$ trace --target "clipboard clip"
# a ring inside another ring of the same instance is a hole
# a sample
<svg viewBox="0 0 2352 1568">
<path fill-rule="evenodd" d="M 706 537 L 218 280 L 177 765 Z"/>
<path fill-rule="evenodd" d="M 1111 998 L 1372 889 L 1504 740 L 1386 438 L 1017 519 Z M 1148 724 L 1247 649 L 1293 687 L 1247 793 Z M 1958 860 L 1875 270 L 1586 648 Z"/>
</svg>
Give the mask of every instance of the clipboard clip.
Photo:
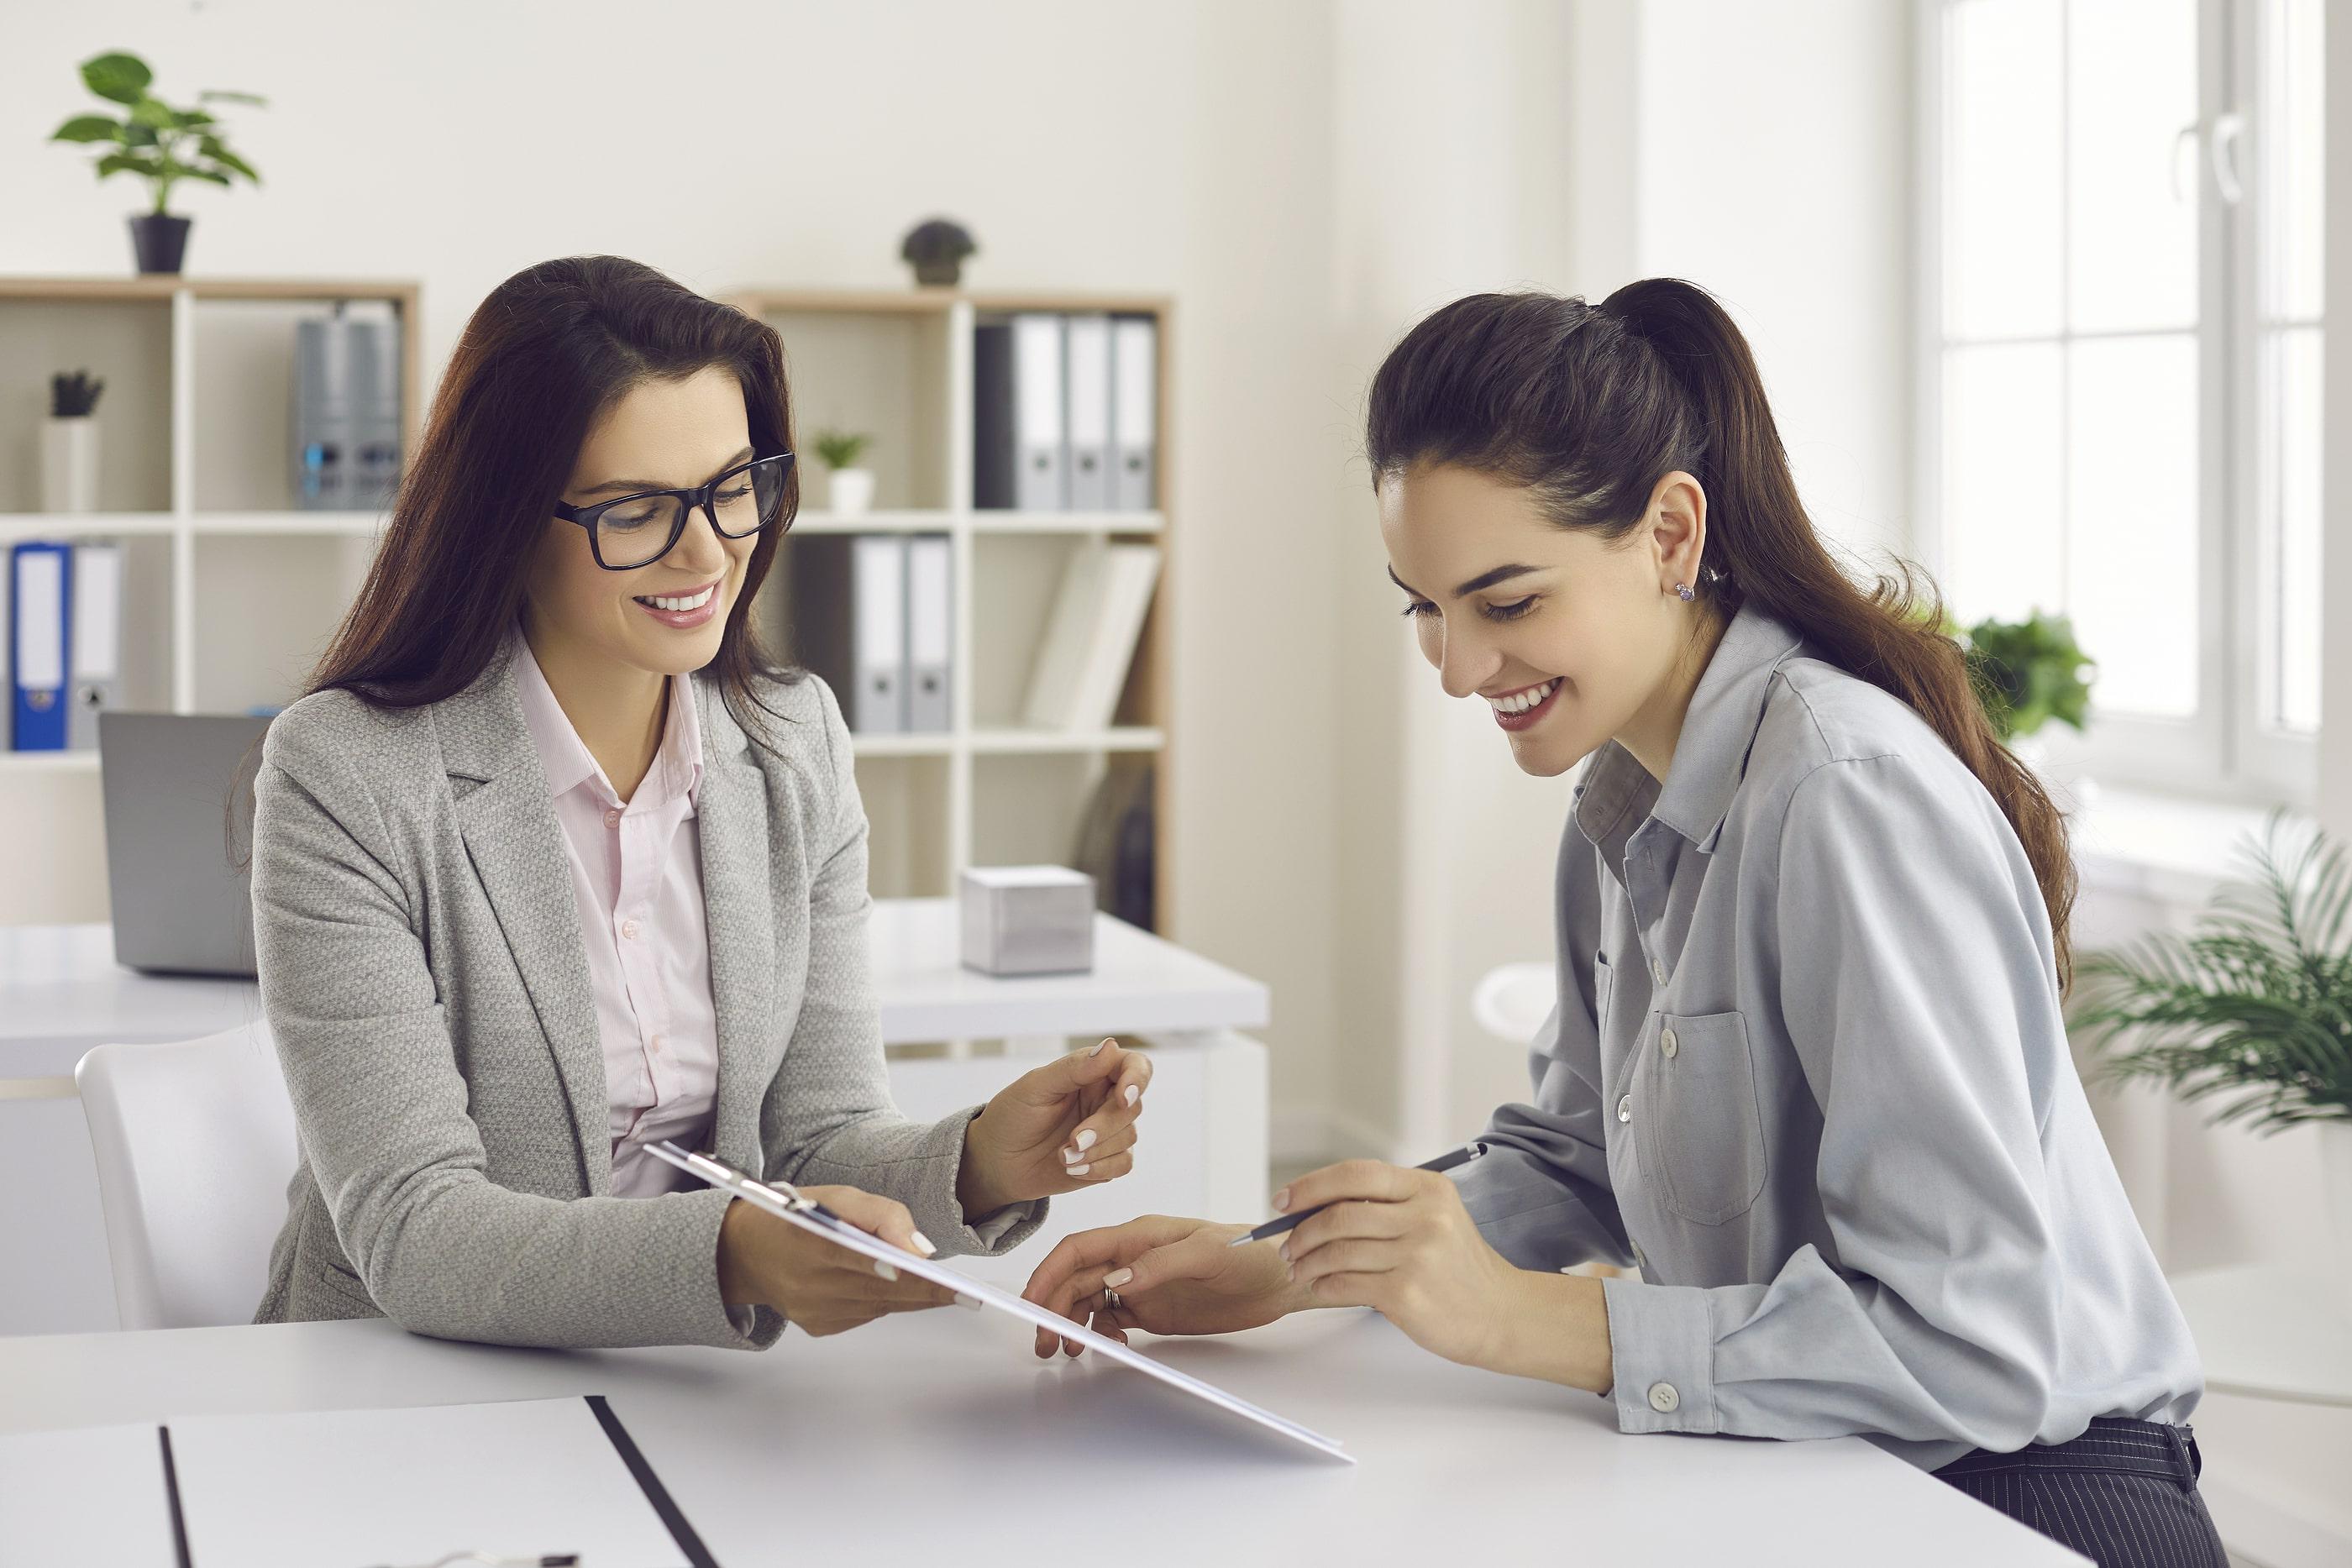
<svg viewBox="0 0 2352 1568">
<path fill-rule="evenodd" d="M 793 1212 L 841 1228 L 849 1225 L 841 1216 L 785 1181 L 761 1182 L 703 1154 L 685 1149 L 671 1140 L 664 1140 L 646 1146 L 653 1155 L 711 1185 L 745 1196 L 754 1193 L 764 1195 Z"/>
</svg>

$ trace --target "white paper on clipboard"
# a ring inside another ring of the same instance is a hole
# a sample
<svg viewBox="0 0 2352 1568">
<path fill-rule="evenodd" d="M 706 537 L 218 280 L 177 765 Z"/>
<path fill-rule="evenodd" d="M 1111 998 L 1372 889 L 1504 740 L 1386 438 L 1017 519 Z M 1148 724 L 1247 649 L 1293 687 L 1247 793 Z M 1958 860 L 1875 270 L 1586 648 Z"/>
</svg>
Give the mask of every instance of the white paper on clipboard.
<svg viewBox="0 0 2352 1568">
<path fill-rule="evenodd" d="M 1105 1356 L 1346 1463 L 1357 1463 L 1339 1442 L 1192 1375 L 1160 1363 L 1130 1347 L 1016 1295 L 937 1261 L 917 1256 L 845 1224 L 839 1228 L 794 1210 L 782 1193 L 708 1155 L 687 1155 L 671 1144 L 648 1145 L 650 1152 L 702 1180 L 723 1188 L 794 1225 L 876 1260 L 974 1299 L 989 1307 L 1097 1351 Z"/>
</svg>

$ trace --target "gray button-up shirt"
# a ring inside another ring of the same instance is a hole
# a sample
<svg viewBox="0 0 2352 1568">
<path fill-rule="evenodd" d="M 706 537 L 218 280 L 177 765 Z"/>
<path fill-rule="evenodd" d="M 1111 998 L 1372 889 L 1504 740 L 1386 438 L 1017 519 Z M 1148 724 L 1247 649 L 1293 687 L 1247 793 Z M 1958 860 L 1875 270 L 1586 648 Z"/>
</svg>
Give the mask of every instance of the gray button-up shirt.
<svg viewBox="0 0 2352 1568">
<path fill-rule="evenodd" d="M 2067 1047 L 2047 913 L 2024 851 L 1990 795 L 1909 705 L 1815 656 L 1781 622 L 1746 608 L 1730 623 L 1693 696 L 1664 788 L 1614 741 L 1592 758 L 1558 854 L 1558 1006 L 1534 1045 L 1534 1103 L 1502 1107 L 1485 1134 L 1495 1151 L 1456 1175 L 1488 1241 L 1517 1266 L 1551 1270 L 1593 1258 L 1640 1265 L 1643 1277 L 1605 1281 L 1621 1429 L 1803 1437 L 1861 1433 L 1926 1469 L 1979 1447 L 1999 1451 L 2074 1438 L 2095 1416 L 2182 1420 L 2202 1390 L 2194 1348 L 2098 1134 Z"/>
</svg>

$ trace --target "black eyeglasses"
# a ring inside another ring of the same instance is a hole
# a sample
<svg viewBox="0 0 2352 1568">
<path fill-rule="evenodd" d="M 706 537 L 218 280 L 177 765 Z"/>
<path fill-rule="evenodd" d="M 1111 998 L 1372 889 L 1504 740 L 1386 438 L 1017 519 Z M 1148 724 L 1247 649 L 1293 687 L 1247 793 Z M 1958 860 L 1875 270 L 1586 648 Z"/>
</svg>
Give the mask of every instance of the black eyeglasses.
<svg viewBox="0 0 2352 1568">
<path fill-rule="evenodd" d="M 754 535 L 776 521 L 795 455 L 786 452 L 752 460 L 725 471 L 702 487 L 646 491 L 581 507 L 556 502 L 552 513 L 588 530 L 596 564 L 607 570 L 630 570 L 657 560 L 677 543 L 694 509 L 703 510 L 720 538 L 740 538 Z"/>
</svg>

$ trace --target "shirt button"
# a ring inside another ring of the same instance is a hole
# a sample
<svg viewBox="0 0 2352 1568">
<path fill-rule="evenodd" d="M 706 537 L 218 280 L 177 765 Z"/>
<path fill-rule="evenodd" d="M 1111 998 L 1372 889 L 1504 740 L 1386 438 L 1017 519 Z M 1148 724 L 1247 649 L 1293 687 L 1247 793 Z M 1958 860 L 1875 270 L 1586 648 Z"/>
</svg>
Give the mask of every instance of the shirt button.
<svg viewBox="0 0 2352 1568">
<path fill-rule="evenodd" d="M 1633 1112 L 1631 1095 L 1622 1096 L 1617 1106 L 1617 1117 L 1621 1123 L 1630 1123 Z"/>
<path fill-rule="evenodd" d="M 607 809 L 604 814 L 605 824 L 609 827 L 618 826 L 622 814 L 618 809 Z"/>
<path fill-rule="evenodd" d="M 621 927 L 623 937 L 633 940 L 639 935 L 639 924 L 635 918 L 625 920 Z"/>
<path fill-rule="evenodd" d="M 1654 1409 L 1662 1413 L 1671 1413 L 1677 1408 L 1679 1401 L 1677 1390 L 1669 1383 L 1662 1381 L 1652 1384 L 1647 1392 L 1648 1401 Z"/>
<path fill-rule="evenodd" d="M 1674 1029 L 1667 1027 L 1662 1030 L 1660 1045 L 1663 1054 L 1669 1059 L 1675 1058 L 1678 1051 L 1678 1039 Z"/>
<path fill-rule="evenodd" d="M 1666 982 L 1666 971 L 1661 961 L 1654 958 L 1651 964 L 1651 971 L 1654 981 L 1658 987 L 1664 987 Z"/>
</svg>

